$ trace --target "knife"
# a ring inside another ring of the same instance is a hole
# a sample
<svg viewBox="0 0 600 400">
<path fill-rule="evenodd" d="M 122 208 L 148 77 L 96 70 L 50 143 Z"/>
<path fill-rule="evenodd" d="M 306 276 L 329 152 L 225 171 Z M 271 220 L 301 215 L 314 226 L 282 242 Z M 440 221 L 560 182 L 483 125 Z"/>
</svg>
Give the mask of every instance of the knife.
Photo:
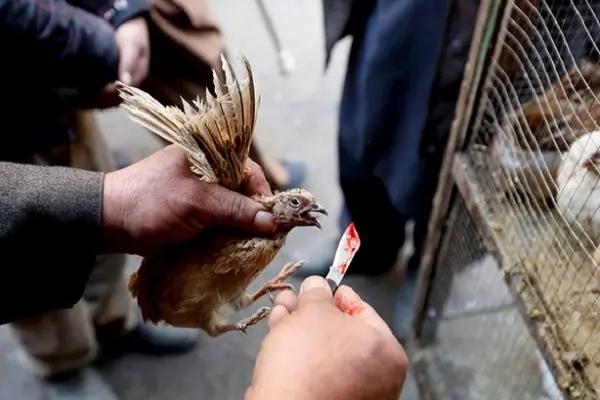
<svg viewBox="0 0 600 400">
<path fill-rule="evenodd" d="M 361 242 L 355 227 L 354 223 L 350 223 L 341 238 L 336 251 L 333 262 L 326 277 L 326 279 L 334 295 L 339 286 L 355 254 L 359 249 Z"/>
</svg>

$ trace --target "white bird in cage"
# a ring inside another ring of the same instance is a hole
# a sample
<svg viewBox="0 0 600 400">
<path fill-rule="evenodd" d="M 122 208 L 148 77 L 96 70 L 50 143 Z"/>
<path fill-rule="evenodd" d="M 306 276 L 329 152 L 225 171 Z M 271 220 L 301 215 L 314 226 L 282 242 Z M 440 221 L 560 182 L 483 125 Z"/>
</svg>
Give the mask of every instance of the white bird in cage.
<svg viewBox="0 0 600 400">
<path fill-rule="evenodd" d="M 574 228 L 582 229 L 596 245 L 600 236 L 600 131 L 595 131 L 582 136 L 572 143 L 571 147 L 564 156 L 559 169 L 557 177 L 558 194 L 556 198 L 558 208 Z"/>
</svg>

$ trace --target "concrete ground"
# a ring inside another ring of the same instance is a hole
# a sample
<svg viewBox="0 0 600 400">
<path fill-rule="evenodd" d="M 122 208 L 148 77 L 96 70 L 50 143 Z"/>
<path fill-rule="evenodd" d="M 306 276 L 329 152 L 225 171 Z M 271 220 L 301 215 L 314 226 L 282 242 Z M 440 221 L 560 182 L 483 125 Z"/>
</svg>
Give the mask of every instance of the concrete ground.
<svg viewBox="0 0 600 400">
<path fill-rule="evenodd" d="M 336 235 L 336 213 L 340 203 L 340 194 L 336 182 L 336 157 L 335 142 L 337 109 L 349 43 L 340 44 L 329 69 L 325 74 L 322 35 L 322 18 L 319 0 L 294 1 L 290 0 L 266 1 L 284 41 L 296 59 L 296 71 L 286 79 L 279 75 L 275 54 L 255 2 L 244 0 L 221 0 L 212 5 L 223 24 L 227 42 L 232 50 L 243 52 L 251 61 L 262 100 L 257 135 L 260 145 L 268 152 L 276 156 L 308 161 L 310 171 L 305 186 L 313 192 L 330 212 L 331 217 L 323 221 L 323 233 L 308 229 L 293 231 L 285 248 L 260 281 L 275 273 L 284 263 L 303 250 Z M 232 333 L 217 339 L 201 338 L 197 350 L 190 354 L 172 358 L 130 356 L 93 367 L 105 376 L 119 395 L 129 400 L 174 399 L 233 400 L 242 398 L 251 377 L 253 363 L 266 328 L 262 325 L 250 330 L 247 335 Z M 40 400 L 45 398 L 44 389 L 35 379 L 23 371 L 17 361 L 15 345 L 7 327 L 0 329 L 0 400 Z M 148 133 L 128 120 L 120 109 L 101 113 L 99 120 L 112 148 L 126 149 L 132 157 L 139 158 L 157 149 L 159 144 Z M 397 289 L 398 280 L 372 283 L 356 279 L 351 281 L 358 291 L 390 320 L 392 296 Z M 403 399 L 417 399 L 414 384 L 409 381 Z M 136 267 L 136 260 L 131 259 L 131 269 Z"/>
</svg>

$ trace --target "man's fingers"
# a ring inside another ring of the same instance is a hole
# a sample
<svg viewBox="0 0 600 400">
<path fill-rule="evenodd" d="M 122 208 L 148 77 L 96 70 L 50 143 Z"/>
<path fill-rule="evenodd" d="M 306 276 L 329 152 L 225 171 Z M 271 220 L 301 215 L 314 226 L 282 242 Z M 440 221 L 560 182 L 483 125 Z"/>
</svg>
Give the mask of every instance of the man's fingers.
<svg viewBox="0 0 600 400">
<path fill-rule="evenodd" d="M 275 304 L 283 306 L 290 312 L 292 312 L 296 309 L 298 300 L 296 294 L 290 290 L 286 290 L 280 293 L 279 293 L 275 300 Z"/>
<path fill-rule="evenodd" d="M 98 94 L 93 101 L 92 106 L 99 109 L 111 108 L 119 105 L 121 100 L 116 89 L 115 83 L 110 83 L 103 88 Z"/>
<path fill-rule="evenodd" d="M 358 294 L 352 289 L 345 285 L 343 285 L 338 288 L 334 297 L 336 306 L 343 312 L 351 316 L 359 319 L 379 331 L 391 335 L 392 333 L 389 327 L 386 323 L 369 304 L 362 300 Z"/>
<path fill-rule="evenodd" d="M 270 331 L 286 317 L 290 315 L 290 313 L 285 307 L 281 305 L 276 305 L 272 310 L 270 314 L 268 322 L 268 327 Z"/>
<path fill-rule="evenodd" d="M 304 304 L 317 301 L 331 303 L 333 306 L 333 297 L 331 289 L 326 280 L 319 276 L 310 276 L 303 281 L 298 299 L 298 307 L 300 307 Z"/>
<path fill-rule="evenodd" d="M 117 93 L 116 83 L 112 82 L 108 84 L 102 89 L 102 92 L 106 94 L 110 94 Z"/>
<path fill-rule="evenodd" d="M 134 80 L 133 79 L 132 74 L 128 71 L 130 70 L 125 70 L 127 71 L 123 71 L 120 75 L 120 80 L 124 83 L 128 85 L 133 85 Z"/>
<path fill-rule="evenodd" d="M 333 296 L 329 285 L 324 278 L 317 276 L 310 276 L 302 284 L 300 293 L 298 297 L 298 303 L 297 307 L 301 307 L 305 304 L 316 301 L 332 303 L 332 301 L 335 297 L 335 304 L 339 310 L 351 316 L 359 319 L 381 332 L 392 335 L 391 330 L 385 322 L 369 304 L 363 301 L 357 293 L 349 287 L 345 285 L 340 286 L 336 292 L 335 296 Z"/>
<path fill-rule="evenodd" d="M 119 56 L 120 57 L 118 69 L 119 69 L 119 79 L 127 85 L 138 85 L 146 78 L 149 66 L 149 55 L 146 50 L 132 43 L 132 44 L 122 47 Z"/>
<path fill-rule="evenodd" d="M 204 184 L 204 189 L 200 195 L 199 204 L 199 219 L 209 225 L 226 226 L 254 233 L 266 234 L 273 233 L 276 228 L 276 224 L 273 215 L 265 210 L 261 204 L 248 197 L 214 184 Z"/>
<path fill-rule="evenodd" d="M 244 176 L 244 182 L 247 195 L 251 196 L 256 195 L 272 195 L 272 191 L 268 182 L 261 167 L 256 163 L 248 158 L 246 162 L 246 170 Z"/>
<path fill-rule="evenodd" d="M 120 49 L 118 71 L 119 76 L 119 80 L 128 85 L 132 85 L 134 84 L 132 72 L 136 61 L 137 55 L 132 46 L 124 46 Z"/>
<path fill-rule="evenodd" d="M 140 49 L 139 52 L 141 52 L 137 57 L 134 65 L 130 72 L 132 76 L 132 81 L 134 85 L 140 85 L 147 77 L 149 69 L 149 55 L 145 49 Z"/>
</svg>

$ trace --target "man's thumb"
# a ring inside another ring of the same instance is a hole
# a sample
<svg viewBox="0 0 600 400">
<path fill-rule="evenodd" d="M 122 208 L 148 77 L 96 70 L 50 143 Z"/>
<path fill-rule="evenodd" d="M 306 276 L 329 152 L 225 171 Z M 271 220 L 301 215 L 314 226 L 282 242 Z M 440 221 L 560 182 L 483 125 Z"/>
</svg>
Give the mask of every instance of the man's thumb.
<svg viewBox="0 0 600 400">
<path fill-rule="evenodd" d="M 214 225 L 227 226 L 255 233 L 266 234 L 273 233 L 276 227 L 276 223 L 272 214 L 264 210 L 263 206 L 250 198 L 217 185 L 211 185 L 210 189 L 212 193 L 205 197 L 203 208 L 204 216 L 210 224 Z"/>
<path fill-rule="evenodd" d="M 332 292 L 330 287 L 325 279 L 319 276 L 310 276 L 303 281 L 298 299 L 299 307 L 303 303 L 313 301 L 327 301 L 333 304 L 333 297 Z"/>
</svg>

